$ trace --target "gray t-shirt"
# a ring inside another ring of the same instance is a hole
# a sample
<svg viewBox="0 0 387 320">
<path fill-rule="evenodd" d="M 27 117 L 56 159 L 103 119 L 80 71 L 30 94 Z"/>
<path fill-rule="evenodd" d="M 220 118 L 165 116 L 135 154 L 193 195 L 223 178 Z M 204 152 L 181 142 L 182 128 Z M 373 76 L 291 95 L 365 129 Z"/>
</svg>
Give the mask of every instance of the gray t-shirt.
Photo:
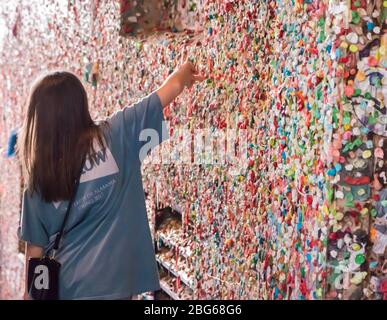
<svg viewBox="0 0 387 320">
<path fill-rule="evenodd" d="M 139 150 L 146 142 L 139 141 L 140 132 L 144 129 L 154 129 L 160 137 L 159 144 L 169 136 L 163 122 L 164 118 L 160 99 L 155 92 L 131 107 L 126 107 L 108 118 L 109 128 L 104 130 L 107 146 L 104 151 L 99 147 L 91 157 L 86 159 L 77 195 L 73 205 L 60 247 L 55 258 L 62 264 L 60 274 L 60 299 L 119 299 L 143 292 L 159 290 L 159 279 L 146 211 L 141 172 L 141 162 L 139 156 Z M 24 191 L 21 221 L 18 232 L 19 238 L 27 242 L 44 247 L 46 251 L 50 249 L 61 226 L 68 202 L 52 203 L 44 202 L 35 192 L 32 196 Z"/>
</svg>

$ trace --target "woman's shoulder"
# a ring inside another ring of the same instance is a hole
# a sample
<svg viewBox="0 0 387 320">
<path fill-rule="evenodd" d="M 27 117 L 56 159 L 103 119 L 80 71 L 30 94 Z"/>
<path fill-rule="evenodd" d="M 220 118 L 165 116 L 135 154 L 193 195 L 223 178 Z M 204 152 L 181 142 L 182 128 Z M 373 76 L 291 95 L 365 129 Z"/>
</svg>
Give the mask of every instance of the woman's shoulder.
<svg viewBox="0 0 387 320">
<path fill-rule="evenodd" d="M 43 200 L 39 192 L 35 190 L 31 191 L 27 188 L 25 188 L 23 192 L 23 207 L 27 207 L 35 209 L 40 213 L 41 213 L 46 207 L 57 206 L 57 202 L 47 202 Z"/>
</svg>

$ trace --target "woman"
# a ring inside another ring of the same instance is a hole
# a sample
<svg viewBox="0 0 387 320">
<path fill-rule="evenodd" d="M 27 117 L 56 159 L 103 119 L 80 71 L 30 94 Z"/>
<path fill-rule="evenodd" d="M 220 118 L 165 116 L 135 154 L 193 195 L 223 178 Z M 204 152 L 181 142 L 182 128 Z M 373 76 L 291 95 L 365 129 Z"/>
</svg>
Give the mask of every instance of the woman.
<svg viewBox="0 0 387 320">
<path fill-rule="evenodd" d="M 60 228 L 70 198 L 74 190 L 74 181 L 81 170 L 80 182 L 59 249 L 56 253 L 56 259 L 61 263 L 59 299 L 126 299 L 136 294 L 159 289 L 158 273 L 147 218 L 141 175 L 141 158 L 146 146 L 143 137 L 146 128 L 158 132 L 159 139 L 154 145 L 160 143 L 166 136 L 162 109 L 176 98 L 186 87 L 190 87 L 194 82 L 204 80 L 203 76 L 198 75 L 190 62 L 186 62 L 181 67 L 171 74 L 160 88 L 133 106 L 119 111 L 100 124 L 96 124 L 90 117 L 86 92 L 78 78 L 69 72 L 53 72 L 37 82 L 30 95 L 26 119 L 22 130 L 18 149 L 23 161 L 27 185 L 23 198 L 21 223 L 18 231 L 19 237 L 26 242 L 26 279 L 28 272 L 28 261 L 30 257 L 41 257 L 52 248 L 54 239 Z M 29 299 L 27 284 L 24 299 Z"/>
</svg>

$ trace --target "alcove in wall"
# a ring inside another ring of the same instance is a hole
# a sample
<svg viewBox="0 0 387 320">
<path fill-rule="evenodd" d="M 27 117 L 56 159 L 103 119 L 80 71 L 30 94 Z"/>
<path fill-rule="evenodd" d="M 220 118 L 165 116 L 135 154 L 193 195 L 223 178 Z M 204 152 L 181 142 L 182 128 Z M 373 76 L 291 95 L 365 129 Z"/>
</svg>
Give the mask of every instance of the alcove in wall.
<svg viewBox="0 0 387 320">
<path fill-rule="evenodd" d="M 134 1 L 130 0 L 121 0 L 121 25 L 120 34 L 123 36 L 146 36 L 158 31 L 169 32 L 199 32 L 204 24 L 204 17 L 202 13 L 203 0 L 138 0 Z"/>
</svg>

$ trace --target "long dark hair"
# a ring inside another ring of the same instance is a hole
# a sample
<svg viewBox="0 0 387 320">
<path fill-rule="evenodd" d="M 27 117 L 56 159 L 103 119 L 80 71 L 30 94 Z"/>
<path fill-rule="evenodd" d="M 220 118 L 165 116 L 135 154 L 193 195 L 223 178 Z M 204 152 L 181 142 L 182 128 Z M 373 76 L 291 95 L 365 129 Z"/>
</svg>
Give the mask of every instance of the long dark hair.
<svg viewBox="0 0 387 320">
<path fill-rule="evenodd" d="M 55 71 L 38 80 L 32 88 L 28 101 L 27 113 L 18 143 L 18 151 L 21 156 L 28 190 L 32 193 L 37 192 L 45 202 L 67 200 L 71 197 L 74 187 L 74 181 L 79 173 L 83 157 L 94 151 L 94 140 L 102 147 L 106 146 L 101 129 L 92 119 L 89 112 L 87 94 L 80 80 L 73 74 L 69 72 L 61 72 Z"/>
</svg>

